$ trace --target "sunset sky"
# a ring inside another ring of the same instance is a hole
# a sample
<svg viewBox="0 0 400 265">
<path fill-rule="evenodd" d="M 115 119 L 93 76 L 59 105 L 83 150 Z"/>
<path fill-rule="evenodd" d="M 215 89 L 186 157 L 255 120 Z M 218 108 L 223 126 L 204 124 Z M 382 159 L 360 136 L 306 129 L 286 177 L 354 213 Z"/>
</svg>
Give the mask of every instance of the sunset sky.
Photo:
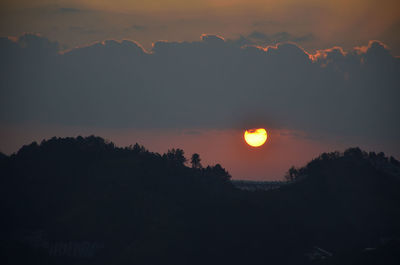
<svg viewBox="0 0 400 265">
<path fill-rule="evenodd" d="M 9 154 L 18 150 L 21 145 L 55 136 L 99 135 L 124 146 L 138 142 L 152 151 L 165 152 L 170 148 L 183 148 L 188 158 L 194 152 L 199 153 L 205 164 L 221 163 L 236 179 L 281 179 L 291 165 L 300 166 L 324 151 L 343 150 L 348 147 L 359 146 L 369 151 L 383 151 L 400 159 L 400 125 L 398 121 L 400 112 L 400 2 L 396 0 L 349 0 L 345 1 L 289 0 L 278 1 L 260 0 L 149 0 L 145 1 L 127 0 L 104 1 L 84 0 L 15 0 L 0 2 L 0 151 Z M 267 143 L 259 149 L 250 148 L 243 141 L 244 129 L 265 127 L 270 135 Z"/>
<path fill-rule="evenodd" d="M 22 0 L 4 0 L 0 5 L 0 15 L 1 19 L 0 36 L 17 36 L 25 32 L 33 32 L 42 34 L 52 40 L 58 41 L 67 48 L 107 39 L 130 39 L 140 42 L 145 48 L 150 49 L 152 43 L 159 40 L 178 41 L 196 41 L 202 33 L 222 35 L 226 38 L 235 39 L 257 32 L 270 36 L 271 41 L 296 41 L 309 50 L 322 49 L 338 46 L 346 48 L 363 45 L 373 38 L 388 44 L 396 55 L 400 55 L 400 5 L 398 0 L 342 0 L 330 1 L 308 0 L 284 0 L 280 1 L 262 0 L 151 0 L 144 1 L 134 0 L 117 0 L 113 1 L 99 0 L 38 0 L 34 1 Z M 281 35 L 273 36 L 283 32 L 287 34 Z"/>
</svg>

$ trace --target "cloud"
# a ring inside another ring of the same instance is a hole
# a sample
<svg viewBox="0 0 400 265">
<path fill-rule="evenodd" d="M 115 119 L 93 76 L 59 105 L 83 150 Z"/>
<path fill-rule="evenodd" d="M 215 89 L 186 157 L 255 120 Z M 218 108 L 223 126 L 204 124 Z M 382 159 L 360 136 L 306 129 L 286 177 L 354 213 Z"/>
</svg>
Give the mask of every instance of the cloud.
<svg viewBox="0 0 400 265">
<path fill-rule="evenodd" d="M 43 37 L 38 34 L 30 33 L 26 33 L 21 36 L 17 38 L 13 37 L 9 38 L 5 37 L 0 37 L 1 46 L 0 53 L 5 61 L 3 62 L 2 66 L 7 67 L 7 63 L 13 63 L 8 61 L 16 58 L 25 60 L 25 62 L 31 64 L 35 64 L 37 58 L 41 59 L 45 59 L 51 56 L 56 56 L 60 48 L 58 42 L 51 41 Z"/>
<path fill-rule="evenodd" d="M 238 37 L 240 38 L 227 40 L 231 44 L 240 47 L 252 45 L 261 46 L 274 45 L 279 43 L 290 42 L 299 43 L 303 43 L 315 40 L 315 36 L 310 33 L 305 35 L 295 36 L 287 32 L 277 32 L 273 34 L 268 34 L 258 31 L 254 31 L 246 36 L 242 36 Z"/>
<path fill-rule="evenodd" d="M 291 41 L 298 43 L 307 42 L 311 41 L 315 39 L 315 36 L 313 34 L 309 33 L 310 34 L 302 35 L 304 36 L 294 37 Z"/>
<path fill-rule="evenodd" d="M 202 34 L 201 36 L 201 40 L 206 43 L 213 44 L 220 44 L 224 43 L 224 38 L 220 36 L 216 35 Z"/>
<path fill-rule="evenodd" d="M 127 40 L 121 41 L 109 40 L 61 52 L 58 44 L 38 35 L 26 34 L 16 39 L 0 38 L 0 55 L 4 58 L 0 63 L 0 122 L 36 122 L 69 125 L 80 125 L 125 128 L 229 128 L 265 126 L 271 128 L 293 129 L 310 133 L 345 135 L 360 135 L 377 139 L 396 139 L 400 133 L 399 116 L 400 59 L 393 57 L 387 47 L 379 41 L 371 41 L 368 45 L 345 51 L 339 47 L 323 50 L 310 54 L 294 43 L 288 43 L 265 46 L 240 46 L 217 35 L 202 35 L 198 42 L 175 42 L 161 41 L 154 43 L 152 51 L 146 51 L 137 43 Z"/>
<path fill-rule="evenodd" d="M 254 31 L 246 37 L 249 37 L 247 38 L 259 40 L 266 42 L 270 42 L 270 36 L 269 38 L 266 34 L 256 31 Z"/>
<path fill-rule="evenodd" d="M 300 43 L 310 41 L 314 39 L 314 35 L 310 33 L 305 35 L 299 36 L 295 36 L 289 33 L 284 31 L 281 32 L 277 32 L 273 34 L 267 34 L 257 31 L 253 31 L 253 32 L 249 34 L 246 38 L 251 42 L 258 45 L 263 45 L 274 44 L 284 42 L 293 42 Z"/>
</svg>

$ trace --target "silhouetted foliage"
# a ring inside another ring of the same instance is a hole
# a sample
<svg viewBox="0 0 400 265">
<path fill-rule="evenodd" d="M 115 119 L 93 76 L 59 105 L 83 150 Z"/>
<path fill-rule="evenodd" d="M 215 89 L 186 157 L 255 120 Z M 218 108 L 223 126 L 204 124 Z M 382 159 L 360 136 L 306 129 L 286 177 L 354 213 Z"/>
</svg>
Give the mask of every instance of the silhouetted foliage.
<svg viewBox="0 0 400 265">
<path fill-rule="evenodd" d="M 216 166 L 210 167 L 212 166 L 208 166 L 202 171 L 206 174 L 224 181 L 227 181 L 231 179 L 231 177 L 229 173 L 219 164 L 214 165 Z"/>
<path fill-rule="evenodd" d="M 389 160 L 391 164 L 394 164 L 392 165 L 400 167 L 400 162 L 394 158 L 395 157 L 390 156 Z"/>
<path fill-rule="evenodd" d="M 183 166 L 186 162 L 187 160 L 184 155 L 184 151 L 181 149 L 174 149 L 175 148 L 168 150 L 168 151 L 165 156 L 168 160 L 177 165 Z"/>
<path fill-rule="evenodd" d="M 126 149 L 131 150 L 136 153 L 144 153 L 148 152 L 145 148 L 144 146 L 138 144 L 138 143 L 134 143 L 136 144 L 132 146 L 131 144 L 130 146 Z"/>
<path fill-rule="evenodd" d="M 14 155 L 0 157 L 0 187 L 2 222 L 1 231 L 2 235 L 1 248 L 5 255 L 4 264 L 140 264 L 202 264 L 303 264 L 378 264 L 381 259 L 387 264 L 398 264 L 400 249 L 398 242 L 400 235 L 400 168 L 395 158 L 388 158 L 382 153 L 366 153 L 356 147 L 341 153 L 324 153 L 303 167 L 289 169 L 288 176 L 295 181 L 274 190 L 250 192 L 237 189 L 230 183 L 231 175 L 220 165 L 188 168 L 183 150 L 174 148 L 162 155 L 150 152 L 138 144 L 122 149 L 99 137 L 55 138 L 24 146 Z M 334 254 L 324 256 L 325 252 Z"/>
<path fill-rule="evenodd" d="M 191 162 L 192 168 L 194 168 L 201 169 L 202 167 L 201 162 L 200 155 L 196 153 L 194 153 L 191 158 Z"/>
<path fill-rule="evenodd" d="M 0 162 L 3 161 L 5 161 L 7 159 L 7 155 L 6 155 L 1 152 L 0 153 Z"/>
<path fill-rule="evenodd" d="M 300 179 L 304 179 L 308 174 L 314 170 L 319 170 L 323 165 L 331 163 L 334 161 L 339 161 L 343 160 L 355 164 L 361 164 L 359 163 L 367 164 L 374 167 L 378 170 L 384 171 L 386 173 L 390 174 L 395 175 L 400 172 L 398 169 L 400 164 L 394 157 L 387 158 L 383 152 L 378 153 L 372 152 L 368 153 L 364 151 L 357 147 L 347 149 L 342 153 L 336 151 L 329 153 L 323 153 L 317 158 L 313 160 L 304 167 L 296 168 L 293 166 L 289 169 L 284 178 L 288 181 L 295 181 Z"/>
<path fill-rule="evenodd" d="M 293 166 L 288 170 L 288 171 L 286 175 L 285 174 L 285 179 L 288 181 L 292 181 L 296 180 L 299 174 L 298 170 Z"/>
</svg>

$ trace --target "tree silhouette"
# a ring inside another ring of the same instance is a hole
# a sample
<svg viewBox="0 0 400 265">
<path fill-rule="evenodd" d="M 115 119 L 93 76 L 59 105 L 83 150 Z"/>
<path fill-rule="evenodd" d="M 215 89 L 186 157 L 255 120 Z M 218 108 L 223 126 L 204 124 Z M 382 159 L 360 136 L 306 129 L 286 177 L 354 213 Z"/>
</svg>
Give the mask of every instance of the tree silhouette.
<svg viewBox="0 0 400 265">
<path fill-rule="evenodd" d="M 196 153 L 194 153 L 191 158 L 191 162 L 192 168 L 201 169 L 202 167 L 201 162 L 200 164 L 201 158 L 200 160 L 200 155 Z"/>
<path fill-rule="evenodd" d="M 128 149 L 134 151 L 136 153 L 142 153 L 147 152 L 146 148 L 143 146 L 137 143 L 134 143 L 136 144 L 132 146 L 131 144 L 128 148 Z"/>
<path fill-rule="evenodd" d="M 292 181 L 296 180 L 297 176 L 298 178 L 299 173 L 297 169 L 293 166 L 288 170 L 288 171 L 285 176 L 285 179 L 288 181 Z"/>
<path fill-rule="evenodd" d="M 181 165 L 183 166 L 186 162 L 187 160 L 184 155 L 184 151 L 183 150 L 178 148 L 176 149 L 173 148 L 173 149 L 168 150 L 167 155 L 166 153 L 166 158 L 170 161 L 177 165 Z"/>
<path fill-rule="evenodd" d="M 225 181 L 225 182 L 230 180 L 232 178 L 230 174 L 219 164 L 214 165 L 216 166 L 208 166 L 202 171 L 207 175 L 209 175 L 214 177 L 217 179 Z"/>
</svg>

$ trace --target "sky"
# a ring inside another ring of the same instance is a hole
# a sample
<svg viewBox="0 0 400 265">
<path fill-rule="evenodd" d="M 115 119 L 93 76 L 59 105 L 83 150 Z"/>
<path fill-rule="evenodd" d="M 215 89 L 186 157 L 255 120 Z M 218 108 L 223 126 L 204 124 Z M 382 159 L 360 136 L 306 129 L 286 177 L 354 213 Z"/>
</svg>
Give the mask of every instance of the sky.
<svg viewBox="0 0 400 265">
<path fill-rule="evenodd" d="M 25 32 L 39 33 L 54 41 L 59 41 L 66 49 L 106 39 L 128 39 L 137 41 L 149 50 L 152 43 L 159 40 L 178 41 L 195 41 L 202 33 L 220 35 L 230 39 L 235 39 L 255 33 L 259 33 L 269 36 L 269 42 L 290 40 L 300 42 L 307 50 L 325 49 L 334 46 L 341 46 L 347 49 L 356 46 L 365 45 L 370 40 L 378 39 L 393 49 L 394 55 L 400 55 L 400 4 L 398 0 L 339 0 L 331 1 L 309 0 L 283 0 L 279 1 L 265 0 L 118 0 L 112 1 L 100 0 L 3 0 L 0 4 L 0 36 L 18 36 Z"/>
<path fill-rule="evenodd" d="M 280 180 L 291 165 L 300 166 L 325 151 L 343 150 L 348 147 L 359 146 L 369 151 L 383 151 L 400 159 L 399 91 L 400 87 L 400 10 L 398 1 L 312 1 L 205 0 L 199 1 L 166 0 L 162 1 L 58 1 L 50 0 L 26 1 L 2 1 L 0 7 L 0 151 L 9 154 L 25 144 L 54 136 L 100 135 L 122 147 L 138 142 L 152 151 L 165 152 L 170 148 L 183 148 L 188 158 L 194 152 L 199 153 L 204 164 L 220 163 L 237 179 Z M 262 148 L 251 148 L 243 142 L 244 129 L 265 127 L 270 135 L 267 142 Z"/>
</svg>

